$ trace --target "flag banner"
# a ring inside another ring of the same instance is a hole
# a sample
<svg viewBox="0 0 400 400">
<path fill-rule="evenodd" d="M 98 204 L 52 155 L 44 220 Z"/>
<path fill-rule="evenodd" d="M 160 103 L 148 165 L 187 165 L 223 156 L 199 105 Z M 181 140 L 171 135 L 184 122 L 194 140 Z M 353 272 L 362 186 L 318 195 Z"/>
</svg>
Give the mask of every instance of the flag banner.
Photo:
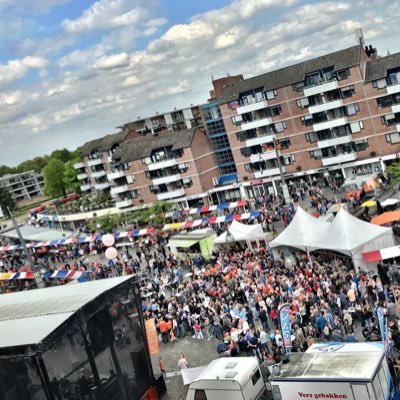
<svg viewBox="0 0 400 400">
<path fill-rule="evenodd" d="M 279 313 L 280 319 L 281 330 L 285 349 L 287 353 L 291 352 L 292 347 L 291 332 L 291 318 L 292 320 L 290 306 L 288 305 L 283 305 L 280 309 Z"/>
</svg>

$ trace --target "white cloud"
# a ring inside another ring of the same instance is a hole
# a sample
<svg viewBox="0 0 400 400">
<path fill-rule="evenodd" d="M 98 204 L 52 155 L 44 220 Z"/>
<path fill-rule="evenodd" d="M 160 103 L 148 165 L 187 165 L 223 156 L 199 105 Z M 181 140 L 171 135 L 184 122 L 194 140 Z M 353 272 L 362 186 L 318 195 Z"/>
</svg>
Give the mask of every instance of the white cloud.
<svg viewBox="0 0 400 400">
<path fill-rule="evenodd" d="M 137 85 L 140 81 L 136 76 L 133 75 L 128 77 L 122 82 L 122 86 L 126 86 L 125 87 Z"/>
<path fill-rule="evenodd" d="M 30 115 L 25 118 L 21 120 L 21 126 L 30 128 L 32 132 L 37 133 L 40 131 L 45 130 L 47 127 L 44 123 L 43 119 L 40 117 L 36 115 Z"/>
<path fill-rule="evenodd" d="M 99 0 L 83 12 L 81 16 L 74 20 L 66 19 L 61 23 L 66 31 L 73 34 L 86 32 L 94 30 L 101 30 L 124 26 L 136 23 L 146 16 L 146 11 L 140 7 L 132 7 L 132 2 L 125 0 Z"/>
<path fill-rule="evenodd" d="M 129 55 L 126 53 L 119 53 L 121 54 L 116 54 L 108 56 L 104 56 L 96 60 L 95 65 L 95 67 L 102 69 L 107 69 L 118 68 L 123 67 L 129 65 Z"/>
<path fill-rule="evenodd" d="M 243 34 L 243 30 L 238 27 L 234 27 L 228 31 L 216 37 L 214 45 L 216 49 L 224 49 L 231 46 L 235 45 Z"/>
<path fill-rule="evenodd" d="M 21 91 L 14 91 L 12 92 L 8 92 L 0 93 L 0 105 L 13 105 L 19 103 L 21 99 L 22 95 Z"/>
<path fill-rule="evenodd" d="M 202 39 L 210 38 L 214 33 L 214 32 L 210 25 L 203 21 L 198 20 L 188 24 L 177 24 L 172 27 L 162 36 L 161 40 L 164 40 L 168 42 L 178 43 L 179 42 L 187 42 L 195 40 Z"/>
<path fill-rule="evenodd" d="M 25 76 L 29 69 L 37 69 L 42 68 L 48 63 L 45 59 L 41 57 L 31 56 L 27 56 L 21 59 L 10 60 L 5 64 L 0 64 L 0 83 L 6 83 L 14 81 L 21 78 Z"/>
<path fill-rule="evenodd" d="M 80 115 L 81 111 L 78 104 L 73 104 L 69 106 L 58 112 L 54 113 L 53 118 L 54 116 L 54 121 L 57 123 L 62 123 L 68 121 L 73 118 Z"/>
<path fill-rule="evenodd" d="M 55 87 L 52 88 L 47 91 L 47 94 L 49 97 L 66 92 L 71 88 L 71 86 L 67 84 L 62 84 L 62 85 Z"/>
</svg>

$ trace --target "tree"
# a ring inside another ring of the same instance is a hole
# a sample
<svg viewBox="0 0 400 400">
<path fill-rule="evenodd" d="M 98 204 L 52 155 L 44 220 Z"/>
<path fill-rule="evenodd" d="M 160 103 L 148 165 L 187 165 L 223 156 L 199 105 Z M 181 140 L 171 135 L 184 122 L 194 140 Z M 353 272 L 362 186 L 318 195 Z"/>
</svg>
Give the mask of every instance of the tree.
<svg viewBox="0 0 400 400">
<path fill-rule="evenodd" d="M 47 166 L 43 170 L 45 184 L 44 189 L 46 195 L 51 197 L 64 196 L 66 195 L 66 187 L 64 179 L 65 170 L 65 166 L 63 162 L 57 159 L 53 159 L 48 162 Z"/>
<path fill-rule="evenodd" d="M 16 208 L 16 204 L 14 199 L 12 196 L 11 192 L 5 186 L 1 185 L 0 186 L 0 205 L 4 215 L 10 217 L 10 215 L 9 210 L 13 212 Z"/>
<path fill-rule="evenodd" d="M 68 149 L 64 148 L 60 150 L 54 150 L 50 155 L 50 159 L 57 159 L 65 163 L 71 160 L 72 153 L 68 150 Z"/>
<path fill-rule="evenodd" d="M 393 185 L 397 185 L 395 184 L 400 183 L 400 162 L 396 162 L 387 167 L 386 171 L 389 176 L 390 176 L 392 186 Z"/>
<path fill-rule="evenodd" d="M 78 172 L 73 166 L 75 162 L 73 159 L 72 161 L 68 161 L 65 166 L 64 177 L 64 182 L 66 189 L 67 189 L 75 193 L 80 193 L 80 183 L 77 178 Z"/>
</svg>

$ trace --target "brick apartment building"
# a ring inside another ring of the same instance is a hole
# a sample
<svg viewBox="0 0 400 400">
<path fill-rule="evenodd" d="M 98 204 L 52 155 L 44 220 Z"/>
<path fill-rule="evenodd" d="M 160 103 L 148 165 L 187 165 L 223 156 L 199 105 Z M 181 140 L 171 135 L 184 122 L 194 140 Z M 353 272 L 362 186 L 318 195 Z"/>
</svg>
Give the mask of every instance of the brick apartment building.
<svg viewBox="0 0 400 400">
<path fill-rule="evenodd" d="M 326 180 L 334 180 L 341 185 L 346 178 L 368 173 L 376 173 L 385 169 L 385 163 L 396 158 L 396 152 L 400 151 L 400 53 L 379 58 L 374 49 L 358 45 L 308 61 L 244 80 L 225 87 L 219 101 L 222 115 L 238 173 L 245 187 L 246 197 L 254 197 L 268 190 L 278 191 L 280 179 L 278 162 L 280 162 L 289 183 L 299 179 L 306 179 L 324 184 Z M 277 156 L 275 148 L 279 151 Z"/>
<path fill-rule="evenodd" d="M 348 178 L 381 172 L 395 157 L 400 148 L 400 53 L 379 57 L 374 49 L 358 45 L 291 66 L 247 79 L 239 75 L 213 80 L 213 89 L 208 103 L 128 123 L 121 127 L 121 132 L 86 143 L 81 149 L 82 161 L 75 166 L 81 172 L 77 177 L 82 180 L 82 190 L 110 190 L 119 208 L 162 200 L 172 200 L 184 206 L 232 201 L 242 198 L 252 198 L 269 191 L 280 192 L 279 163 L 289 184 L 301 179 L 324 184 L 334 181 L 339 186 Z"/>
</svg>

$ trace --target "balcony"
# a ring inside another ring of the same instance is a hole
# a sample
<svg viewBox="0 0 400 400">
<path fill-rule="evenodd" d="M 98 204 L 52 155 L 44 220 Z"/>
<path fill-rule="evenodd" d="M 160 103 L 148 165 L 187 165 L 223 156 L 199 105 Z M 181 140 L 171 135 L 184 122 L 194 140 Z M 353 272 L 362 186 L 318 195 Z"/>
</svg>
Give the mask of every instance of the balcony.
<svg viewBox="0 0 400 400">
<path fill-rule="evenodd" d="M 131 199 L 127 199 L 125 200 L 121 200 L 116 202 L 115 204 L 117 208 L 123 208 L 128 207 L 133 205 L 133 200 Z"/>
<path fill-rule="evenodd" d="M 104 182 L 106 183 L 99 183 L 94 185 L 94 188 L 97 190 L 103 190 L 109 188 L 109 186 L 110 186 L 108 182 Z"/>
<path fill-rule="evenodd" d="M 400 84 L 393 84 L 395 85 L 387 86 L 387 92 L 389 95 L 399 93 L 400 91 Z"/>
<path fill-rule="evenodd" d="M 254 138 L 249 139 L 245 141 L 246 147 L 251 147 L 256 145 L 260 145 L 266 143 L 272 143 L 276 137 L 275 134 L 270 134 L 268 135 L 261 135 Z"/>
<path fill-rule="evenodd" d="M 151 171 L 159 169 L 163 169 L 169 167 L 177 165 L 177 161 L 176 158 L 172 158 L 172 159 L 165 160 L 153 163 L 148 165 L 148 169 Z"/>
<path fill-rule="evenodd" d="M 85 173 L 80 173 L 82 174 L 78 174 L 77 177 L 78 180 L 82 180 L 87 178 L 87 174 Z"/>
<path fill-rule="evenodd" d="M 395 113 L 399 113 L 400 111 L 400 104 L 395 104 L 390 108 L 392 108 L 392 112 Z"/>
<path fill-rule="evenodd" d="M 103 169 L 103 171 L 92 172 L 91 175 L 92 178 L 98 178 L 102 177 L 106 175 L 106 173 Z"/>
<path fill-rule="evenodd" d="M 272 124 L 272 119 L 268 117 L 260 119 L 254 121 L 243 123 L 242 123 L 241 127 L 242 131 L 253 129 L 254 129 Z"/>
<path fill-rule="evenodd" d="M 346 135 L 344 136 L 327 139 L 322 140 L 318 140 L 318 148 L 322 148 L 334 146 L 343 144 L 350 143 L 352 140 L 352 136 L 350 135 Z"/>
<path fill-rule="evenodd" d="M 268 152 L 256 154 L 252 154 L 250 157 L 250 161 L 253 163 L 257 163 L 257 162 L 269 160 L 274 159 L 276 158 L 276 154 L 275 151 L 268 151 Z"/>
<path fill-rule="evenodd" d="M 264 170 L 255 172 L 254 174 L 256 179 L 261 178 L 268 177 L 277 175 L 281 174 L 280 173 L 278 166 L 277 168 L 265 169 Z M 285 167 L 282 166 L 283 173 L 285 173 Z"/>
<path fill-rule="evenodd" d="M 346 125 L 347 123 L 347 119 L 344 115 L 344 117 L 342 117 L 326 121 L 318 123 L 314 123 L 313 125 L 313 129 L 314 131 L 318 131 L 335 128 L 341 126 Z"/>
<path fill-rule="evenodd" d="M 81 162 L 77 162 L 79 163 L 76 163 L 73 165 L 74 169 L 79 169 L 84 168 L 84 164 Z"/>
<path fill-rule="evenodd" d="M 99 165 L 103 163 L 103 160 L 100 158 L 96 158 L 98 159 L 90 159 L 87 161 L 87 165 L 90 166 L 94 166 Z"/>
<path fill-rule="evenodd" d="M 108 181 L 112 181 L 119 178 L 124 177 L 125 175 L 123 171 L 116 171 L 114 172 L 108 173 L 107 176 Z"/>
<path fill-rule="evenodd" d="M 314 114 L 334 109 L 343 106 L 343 101 L 340 99 L 328 102 L 317 105 L 307 107 L 310 114 Z"/>
<path fill-rule="evenodd" d="M 357 158 L 357 153 L 353 152 L 355 153 L 349 153 L 343 154 L 336 156 L 327 158 L 323 158 L 322 161 L 323 166 L 328 166 L 335 165 L 352 161 L 355 161 Z"/>
<path fill-rule="evenodd" d="M 185 189 L 183 188 L 179 188 L 181 189 L 178 189 L 166 192 L 157 194 L 157 199 L 160 201 L 183 196 L 185 195 Z"/>
<path fill-rule="evenodd" d="M 166 176 L 164 177 L 156 178 L 152 180 L 153 184 L 154 185 L 158 185 L 165 184 L 173 182 L 179 181 L 181 178 L 180 174 L 175 174 L 173 175 Z"/>
<path fill-rule="evenodd" d="M 238 114 L 242 114 L 250 112 L 255 111 L 268 107 L 268 105 L 267 101 L 264 100 L 264 101 L 255 102 L 250 104 L 244 105 L 237 108 L 237 112 Z"/>
<path fill-rule="evenodd" d="M 80 186 L 81 191 L 83 192 L 87 191 L 91 189 L 91 185 L 89 184 L 84 185 Z"/>
<path fill-rule="evenodd" d="M 112 196 L 113 196 L 129 191 L 128 185 L 124 185 L 120 186 L 112 187 L 110 191 L 111 195 Z"/>
<path fill-rule="evenodd" d="M 338 81 L 327 81 L 329 82 L 324 82 L 320 84 L 314 86 L 308 87 L 304 89 L 304 94 L 306 97 L 315 95 L 334 90 L 339 88 L 339 84 Z"/>
</svg>

